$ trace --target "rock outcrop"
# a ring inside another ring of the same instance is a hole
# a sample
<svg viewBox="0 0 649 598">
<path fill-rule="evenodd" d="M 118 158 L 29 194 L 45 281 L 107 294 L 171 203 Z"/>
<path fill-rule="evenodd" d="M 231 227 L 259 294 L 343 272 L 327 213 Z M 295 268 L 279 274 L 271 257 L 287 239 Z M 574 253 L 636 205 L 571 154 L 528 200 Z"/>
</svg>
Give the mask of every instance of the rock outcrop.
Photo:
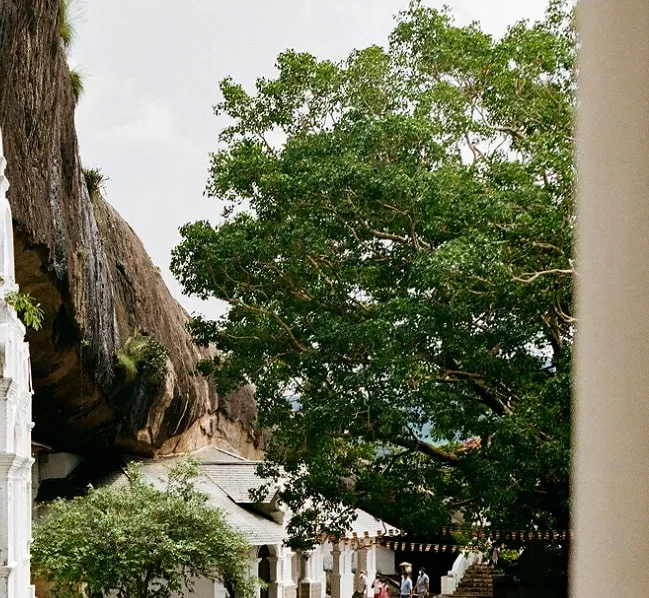
<svg viewBox="0 0 649 598">
<path fill-rule="evenodd" d="M 14 216 L 16 276 L 22 291 L 31 293 L 42 305 L 47 319 L 42 330 L 30 333 L 34 393 L 34 438 L 62 449 L 80 452 L 111 449 L 147 454 L 187 450 L 211 443 L 252 456 L 258 454 L 259 439 L 254 430 L 255 409 L 251 393 L 245 389 L 221 401 L 202 377 L 191 375 L 197 361 L 208 354 L 194 346 L 185 328 L 187 314 L 173 298 L 134 232 L 98 192 L 89 193 L 83 174 L 74 123 L 75 96 L 61 36 L 62 0 L 0 0 L 0 119 L 11 186 L 8 195 Z M 162 377 L 154 378 L 143 367 L 119 368 L 118 356 L 133 336 L 162 343 L 168 356 Z"/>
</svg>

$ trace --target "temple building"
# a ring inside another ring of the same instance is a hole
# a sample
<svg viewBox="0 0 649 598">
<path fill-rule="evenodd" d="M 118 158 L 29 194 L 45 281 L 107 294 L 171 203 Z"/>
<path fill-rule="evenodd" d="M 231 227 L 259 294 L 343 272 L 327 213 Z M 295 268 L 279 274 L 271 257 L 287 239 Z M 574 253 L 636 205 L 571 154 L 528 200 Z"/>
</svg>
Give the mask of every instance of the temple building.
<svg viewBox="0 0 649 598">
<path fill-rule="evenodd" d="M 9 184 L 5 176 L 5 162 L 0 133 L 0 374 L 0 598 L 33 598 L 34 590 L 30 583 L 29 553 L 31 541 L 32 497 L 31 416 L 31 399 L 32 395 L 29 350 L 24 338 L 25 330 L 15 311 L 5 300 L 6 294 L 19 291 L 15 281 L 13 247 L 12 214 L 6 195 Z"/>
<path fill-rule="evenodd" d="M 308 553 L 295 552 L 283 544 L 288 537 L 286 525 L 290 516 L 278 500 L 278 488 L 271 488 L 261 502 L 253 502 L 249 491 L 258 488 L 265 482 L 256 475 L 257 463 L 214 447 L 207 447 L 191 455 L 200 463 L 200 474 L 195 482 L 197 489 L 209 496 L 211 504 L 224 512 L 229 523 L 244 534 L 252 547 L 250 575 L 259 577 L 268 587 L 259 590 L 259 598 L 351 598 L 357 587 L 360 570 L 366 572 L 369 585 L 373 582 L 377 574 L 391 575 L 395 574 L 395 553 L 374 541 L 379 536 L 396 533 L 396 529 L 362 510 L 357 510 L 356 519 L 348 531 L 348 538 L 358 537 L 358 542 L 321 543 Z M 202 579 L 198 580 L 191 596 L 198 598 L 238 598 L 221 584 Z M 152 482 L 164 480 L 173 457 L 142 462 L 142 472 Z"/>
</svg>

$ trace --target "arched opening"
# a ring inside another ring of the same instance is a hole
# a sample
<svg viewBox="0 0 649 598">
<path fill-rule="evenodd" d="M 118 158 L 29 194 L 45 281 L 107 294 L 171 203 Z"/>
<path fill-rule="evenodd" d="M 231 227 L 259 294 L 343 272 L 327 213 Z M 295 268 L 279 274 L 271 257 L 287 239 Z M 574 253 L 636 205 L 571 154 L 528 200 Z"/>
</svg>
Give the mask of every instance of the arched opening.
<svg viewBox="0 0 649 598">
<path fill-rule="evenodd" d="M 266 587 L 260 589 L 260 598 L 269 598 L 269 588 L 271 580 L 271 564 L 270 559 L 271 553 L 268 546 L 264 545 L 259 548 L 258 555 L 259 562 L 258 563 L 258 578 L 265 583 Z"/>
</svg>

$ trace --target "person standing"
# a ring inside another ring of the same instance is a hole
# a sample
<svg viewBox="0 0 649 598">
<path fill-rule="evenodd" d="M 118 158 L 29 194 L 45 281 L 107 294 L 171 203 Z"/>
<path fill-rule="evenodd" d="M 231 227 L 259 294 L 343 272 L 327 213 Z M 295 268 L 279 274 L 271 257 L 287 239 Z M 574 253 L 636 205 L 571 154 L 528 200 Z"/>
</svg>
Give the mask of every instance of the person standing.
<svg viewBox="0 0 649 598">
<path fill-rule="evenodd" d="M 360 571 L 358 592 L 361 598 L 369 598 L 369 588 L 368 579 L 366 571 L 362 570 Z"/>
<path fill-rule="evenodd" d="M 418 598 L 428 598 L 429 594 L 429 578 L 425 571 L 425 567 L 421 567 L 419 571 L 419 575 L 416 582 L 416 590 Z"/>
<path fill-rule="evenodd" d="M 498 563 L 499 557 L 499 552 L 498 548 L 495 544 L 493 547 L 491 558 L 491 564 L 496 568 Z"/>
<path fill-rule="evenodd" d="M 412 594 L 413 588 L 412 582 L 407 571 L 403 571 L 400 589 L 400 598 L 410 598 L 411 594 Z"/>
</svg>

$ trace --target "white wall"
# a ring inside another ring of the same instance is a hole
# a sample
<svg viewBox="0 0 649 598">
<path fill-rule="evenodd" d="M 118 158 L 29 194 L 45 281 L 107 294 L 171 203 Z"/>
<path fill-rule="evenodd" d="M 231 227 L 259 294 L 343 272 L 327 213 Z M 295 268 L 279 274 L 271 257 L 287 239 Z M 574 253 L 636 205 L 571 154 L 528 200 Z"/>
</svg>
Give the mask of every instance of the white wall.
<svg viewBox="0 0 649 598">
<path fill-rule="evenodd" d="M 387 575 L 394 575 L 397 573 L 396 568 L 396 559 L 395 552 L 383 546 L 379 545 L 376 548 L 376 568 L 377 572 Z"/>
<path fill-rule="evenodd" d="M 55 453 L 40 453 L 39 458 L 40 480 L 53 479 L 64 479 L 83 461 L 82 457 L 74 454 L 63 452 Z"/>
</svg>

